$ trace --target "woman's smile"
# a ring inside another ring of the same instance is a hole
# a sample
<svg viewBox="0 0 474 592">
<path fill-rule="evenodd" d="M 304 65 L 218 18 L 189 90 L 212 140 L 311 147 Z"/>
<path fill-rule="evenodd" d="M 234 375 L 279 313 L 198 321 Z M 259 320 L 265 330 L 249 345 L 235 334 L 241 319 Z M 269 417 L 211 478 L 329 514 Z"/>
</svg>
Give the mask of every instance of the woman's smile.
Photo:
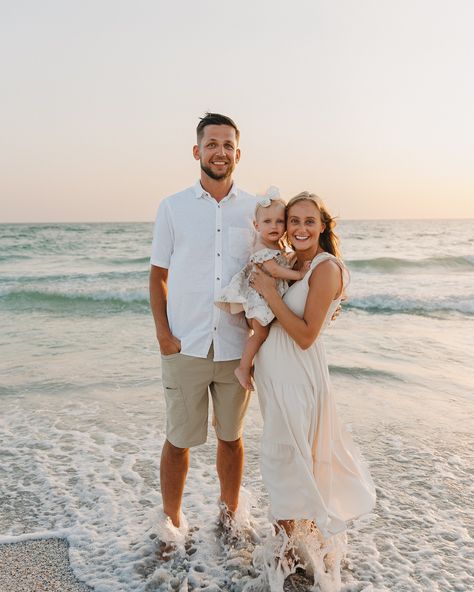
<svg viewBox="0 0 474 592">
<path fill-rule="evenodd" d="M 321 220 L 321 216 L 315 204 L 310 201 L 301 201 L 296 203 L 289 208 L 287 219 L 287 235 L 295 250 L 312 248 L 313 247 L 317 248 L 319 244 L 319 236 L 324 229 L 324 225 Z"/>
</svg>

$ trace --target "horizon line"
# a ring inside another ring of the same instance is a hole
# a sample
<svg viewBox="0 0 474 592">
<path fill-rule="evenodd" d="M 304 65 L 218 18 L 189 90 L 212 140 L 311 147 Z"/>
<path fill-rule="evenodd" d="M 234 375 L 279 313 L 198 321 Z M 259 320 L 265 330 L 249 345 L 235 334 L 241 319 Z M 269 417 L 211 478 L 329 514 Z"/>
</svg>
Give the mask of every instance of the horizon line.
<svg viewBox="0 0 474 592">
<path fill-rule="evenodd" d="M 154 224 L 154 220 L 88 220 L 77 221 L 69 220 L 63 220 L 59 221 L 20 221 L 0 222 L 0 226 L 13 225 L 38 225 L 71 224 L 141 224 L 143 223 Z M 334 216 L 337 222 L 366 221 L 420 221 L 474 221 L 474 217 L 465 217 L 461 218 L 457 217 L 440 217 L 428 218 L 430 217 L 421 218 L 417 217 L 413 218 L 406 217 L 394 218 L 343 218 L 338 216 Z"/>
</svg>

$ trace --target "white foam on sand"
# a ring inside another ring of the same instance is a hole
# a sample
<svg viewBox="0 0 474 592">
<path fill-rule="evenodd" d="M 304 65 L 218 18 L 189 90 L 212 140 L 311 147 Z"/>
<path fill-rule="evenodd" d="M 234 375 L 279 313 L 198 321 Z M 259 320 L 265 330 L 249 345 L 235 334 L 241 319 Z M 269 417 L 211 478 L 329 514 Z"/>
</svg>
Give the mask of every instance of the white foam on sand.
<svg viewBox="0 0 474 592">
<path fill-rule="evenodd" d="M 162 425 L 163 409 L 158 399 L 132 397 L 132 393 L 115 393 L 93 400 L 26 395 L 22 399 L 4 398 L 0 425 L 1 473 L 0 544 L 35 538 L 65 537 L 68 541 L 70 565 L 78 579 L 100 592 L 135 592 L 201 590 L 209 592 L 260 592 L 282 590 L 282 579 L 272 573 L 273 530 L 267 515 L 268 502 L 258 472 L 258 444 L 261 422 L 254 399 L 247 420 L 245 487 L 235 532 L 223 533 L 217 526 L 219 487 L 214 465 L 216 440 L 194 450 L 182 507 L 188 526 L 174 530 L 160 513 L 159 474 L 159 455 L 164 436 L 155 426 Z M 368 459 L 378 491 L 378 503 L 374 514 L 356 521 L 348 531 L 347 555 L 342 541 L 332 551 L 332 559 L 317 541 L 307 541 L 305 567 L 317 575 L 320 592 L 403 591 L 468 591 L 474 589 L 473 541 L 467 527 L 473 520 L 468 508 L 472 495 L 470 434 L 467 430 L 449 438 L 422 422 L 416 434 L 395 418 L 382 424 L 358 417 L 364 404 L 374 404 L 359 398 L 359 408 L 353 417 L 354 435 Z M 163 559 L 158 539 L 175 537 L 176 550 Z M 343 402 L 343 410 L 355 394 L 353 390 Z"/>
<path fill-rule="evenodd" d="M 309 521 L 296 521 L 290 536 L 275 524 L 273 533 L 266 537 L 264 544 L 258 546 L 253 553 L 253 564 L 259 576 L 245 586 L 244 592 L 251 592 L 259 590 L 271 590 L 271 592 L 284 592 L 286 583 L 291 582 L 294 588 L 300 589 L 295 582 L 304 585 L 303 589 L 321 592 L 338 592 L 341 588 L 341 565 L 346 553 L 347 545 L 346 533 L 342 533 L 325 540 Z"/>
</svg>

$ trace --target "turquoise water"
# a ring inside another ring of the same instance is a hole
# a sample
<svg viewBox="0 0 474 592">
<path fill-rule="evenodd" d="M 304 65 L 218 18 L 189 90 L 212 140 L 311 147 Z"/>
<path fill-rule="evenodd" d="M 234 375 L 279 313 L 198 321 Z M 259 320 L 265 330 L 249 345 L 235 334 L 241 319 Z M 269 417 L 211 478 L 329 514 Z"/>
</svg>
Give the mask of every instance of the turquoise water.
<svg viewBox="0 0 474 592">
<path fill-rule="evenodd" d="M 148 305 L 147 286 L 152 224 L 143 223 L 81 224 L 0 225 L 0 444 L 2 452 L 0 491 L 0 540 L 29 536 L 63 535 L 69 540 L 72 566 L 79 577 L 100 591 L 186 589 L 224 590 L 266 590 L 248 550 L 230 559 L 217 548 L 212 528 L 218 491 L 212 466 L 215 441 L 194 451 L 184 508 L 191 525 L 197 529 L 196 550 L 188 562 L 176 567 L 172 584 L 152 561 L 142 568 L 149 551 L 145 534 L 150 525 L 149 512 L 159 505 L 159 452 L 163 438 L 164 416 L 158 351 Z M 338 227 L 352 280 L 344 310 L 325 337 L 339 409 L 370 463 L 378 491 L 378 504 L 373 516 L 356 523 L 349 532 L 349 556 L 342 573 L 343 590 L 472 590 L 474 586 L 472 538 L 468 531 L 472 458 L 472 419 L 474 347 L 474 220 L 403 221 L 342 221 Z M 258 444 L 261 422 L 255 399 L 247 416 L 246 506 L 263 540 L 268 536 L 267 501 L 258 474 Z"/>
<path fill-rule="evenodd" d="M 0 225 L 0 318 L 2 326 L 1 346 L 4 368 L 3 393 L 12 395 L 31 390 L 49 392 L 66 388 L 71 391 L 95 384 L 107 390 L 146 382 L 152 386 L 155 379 L 155 346 L 148 304 L 148 276 L 151 224 Z M 466 396 L 472 392 L 470 371 L 473 353 L 471 334 L 474 312 L 474 221 L 370 221 L 344 222 L 340 224 L 343 251 L 352 275 L 349 299 L 328 347 L 339 352 L 333 359 L 333 372 L 368 379 L 372 376 L 394 380 L 413 380 L 420 367 L 425 369 L 421 381 L 430 381 L 434 389 Z M 68 365 L 74 356 L 80 354 L 80 376 Z M 18 372 L 18 363 L 25 370 L 30 372 Z"/>
</svg>

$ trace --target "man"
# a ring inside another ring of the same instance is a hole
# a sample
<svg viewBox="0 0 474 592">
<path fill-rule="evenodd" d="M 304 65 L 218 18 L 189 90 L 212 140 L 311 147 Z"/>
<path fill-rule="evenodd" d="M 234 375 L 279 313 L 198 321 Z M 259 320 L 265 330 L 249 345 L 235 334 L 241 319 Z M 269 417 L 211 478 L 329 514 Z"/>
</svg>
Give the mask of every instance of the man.
<svg viewBox="0 0 474 592">
<path fill-rule="evenodd" d="M 217 471 L 220 482 L 220 497 L 230 517 L 237 508 L 243 468 L 244 452 L 242 438 L 242 424 L 250 394 L 242 388 L 234 374 L 249 332 L 243 315 L 229 315 L 213 305 L 216 295 L 247 262 L 252 242 L 252 220 L 256 202 L 254 197 L 237 188 L 231 178 L 240 157 L 239 131 L 232 119 L 219 114 L 207 113 L 197 126 L 197 143 L 193 148 L 194 158 L 200 161 L 201 172 L 200 181 L 195 185 L 161 201 L 156 220 L 152 248 L 150 282 L 150 301 L 162 358 L 162 377 L 167 409 L 167 436 L 161 455 L 160 478 L 164 512 L 178 528 L 181 523 L 181 503 L 189 462 L 189 448 L 204 443 L 207 437 L 209 390 L 213 401 L 213 422 L 217 437 Z"/>
</svg>

